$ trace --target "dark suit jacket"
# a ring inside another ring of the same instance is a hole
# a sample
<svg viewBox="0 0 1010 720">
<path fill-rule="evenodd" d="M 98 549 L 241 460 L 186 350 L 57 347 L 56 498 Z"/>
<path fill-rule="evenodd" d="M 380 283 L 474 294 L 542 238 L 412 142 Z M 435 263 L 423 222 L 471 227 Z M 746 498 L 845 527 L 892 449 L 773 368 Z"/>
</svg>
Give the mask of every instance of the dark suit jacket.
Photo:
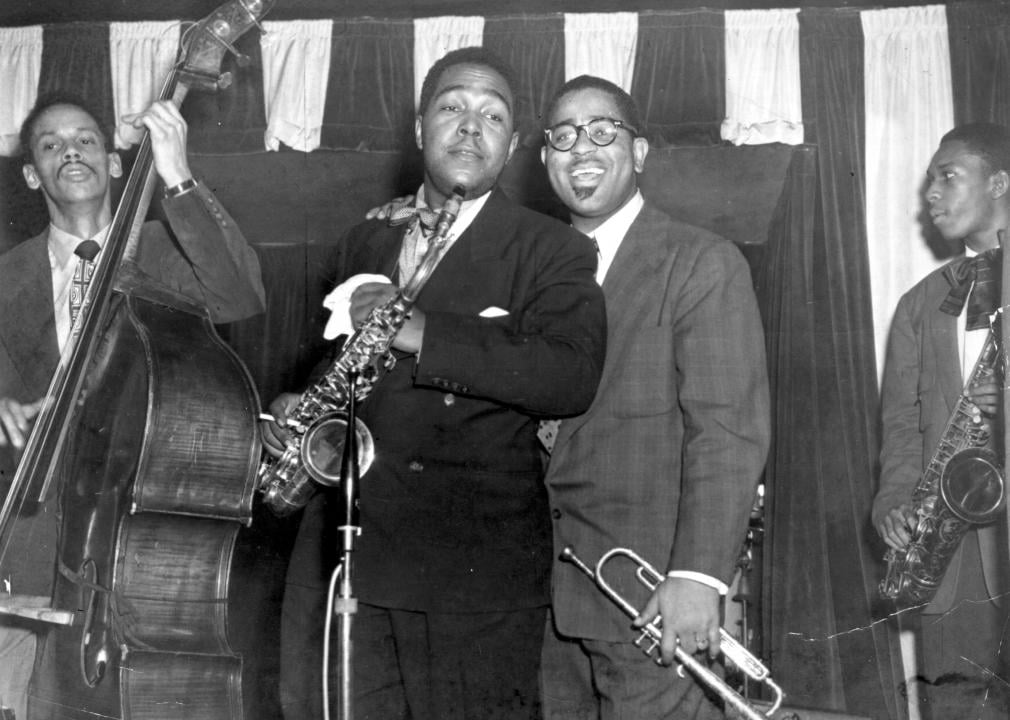
<svg viewBox="0 0 1010 720">
<path fill-rule="evenodd" d="M 748 268 L 736 246 L 706 231 L 674 221 L 647 203 L 628 231 L 604 280 L 608 326 L 607 357 L 597 396 L 586 414 L 562 422 L 546 476 L 554 520 L 555 550 L 570 543 L 589 566 L 613 546 L 631 548 L 662 573 L 673 569 L 703 572 L 727 583 L 731 581 L 769 445 L 769 403 L 763 332 Z M 552 595 L 557 626 L 565 636 L 614 641 L 633 640 L 628 619 L 573 566 L 555 561 Z M 619 582 L 632 577 L 627 567 L 609 566 L 610 580 L 640 608 L 648 594 L 635 582 Z"/>
<path fill-rule="evenodd" d="M 497 188 L 473 222 L 450 248 L 420 294 L 416 305 L 425 311 L 426 325 L 419 364 L 405 355 L 359 407 L 375 438 L 376 460 L 360 483 L 362 532 L 355 555 L 355 588 L 362 601 L 383 607 L 440 612 L 495 611 L 547 604 L 551 549 L 549 522 L 534 415 L 570 415 L 584 410 L 592 400 L 602 367 L 606 332 L 603 296 L 594 280 L 595 256 L 588 239 L 561 223 L 518 206 Z M 336 282 L 363 271 L 393 276 L 404 230 L 373 221 L 357 226 L 342 240 L 336 268 Z M 491 306 L 509 312 L 504 317 L 479 317 Z"/>
<path fill-rule="evenodd" d="M 938 309 L 951 288 L 940 268 L 925 277 L 900 299 L 891 324 L 883 377 L 881 398 L 883 425 L 880 486 L 873 504 L 873 522 L 875 527 L 891 508 L 910 501 L 913 491 L 936 449 L 962 389 L 961 366 L 958 353 L 957 318 Z M 987 588 L 993 596 L 1008 590 L 998 578 L 997 559 L 1008 552 L 1006 547 L 1000 547 L 998 525 L 994 524 L 969 531 L 951 561 L 939 589 L 925 612 L 937 613 L 949 610 L 955 602 L 955 582 L 961 569 L 960 558 L 965 542 L 979 542 Z"/>
<path fill-rule="evenodd" d="M 145 222 L 135 256 L 136 265 L 156 283 L 161 284 L 205 306 L 214 322 L 229 322 L 263 312 L 264 294 L 258 259 L 234 221 L 202 183 L 194 191 L 162 203 L 175 234 L 174 240 L 160 222 Z M 48 230 L 22 243 L 0 257 L 0 397 L 12 397 L 22 402 L 32 402 L 44 396 L 60 358 L 54 321 L 52 279 L 47 246 Z M 15 545 L 0 561 L 0 579 L 13 575 L 13 593 L 47 595 L 52 573 L 55 522 L 30 516 L 16 522 L 15 541 L 25 549 L 18 551 Z M 5 491 L 16 466 L 8 448 L 0 448 L 0 491 Z M 50 507 L 41 507 L 39 513 L 51 513 Z"/>
</svg>

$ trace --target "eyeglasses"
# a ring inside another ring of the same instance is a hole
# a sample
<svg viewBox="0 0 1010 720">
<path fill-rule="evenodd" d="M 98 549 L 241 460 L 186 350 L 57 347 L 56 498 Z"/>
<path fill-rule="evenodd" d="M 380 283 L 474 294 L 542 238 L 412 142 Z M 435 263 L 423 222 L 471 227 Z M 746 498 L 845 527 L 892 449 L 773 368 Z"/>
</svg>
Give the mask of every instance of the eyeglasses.
<svg viewBox="0 0 1010 720">
<path fill-rule="evenodd" d="M 577 143 L 580 131 L 584 131 L 591 142 L 598 146 L 603 147 L 612 144 L 616 137 L 618 129 L 625 128 L 634 138 L 638 136 L 637 130 L 625 122 L 608 118 L 599 118 L 582 125 L 563 123 L 545 130 L 545 137 L 548 144 L 557 151 L 564 152 L 571 150 Z"/>
</svg>

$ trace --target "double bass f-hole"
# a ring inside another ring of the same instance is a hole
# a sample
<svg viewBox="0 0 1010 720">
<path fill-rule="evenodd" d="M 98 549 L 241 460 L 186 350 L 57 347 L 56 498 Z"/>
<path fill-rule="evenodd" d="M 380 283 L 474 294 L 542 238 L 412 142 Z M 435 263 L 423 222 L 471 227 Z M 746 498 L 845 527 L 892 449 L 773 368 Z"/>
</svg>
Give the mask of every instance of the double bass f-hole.
<svg viewBox="0 0 1010 720">
<path fill-rule="evenodd" d="M 82 679 L 88 687 L 95 688 L 105 675 L 108 661 L 108 653 L 106 649 L 104 633 L 99 637 L 94 636 L 95 619 L 102 616 L 101 605 L 105 603 L 106 593 L 97 586 L 97 567 L 93 560 L 86 559 L 82 564 L 77 574 L 80 585 L 80 607 L 84 614 L 80 635 L 79 656 L 79 663 Z"/>
</svg>

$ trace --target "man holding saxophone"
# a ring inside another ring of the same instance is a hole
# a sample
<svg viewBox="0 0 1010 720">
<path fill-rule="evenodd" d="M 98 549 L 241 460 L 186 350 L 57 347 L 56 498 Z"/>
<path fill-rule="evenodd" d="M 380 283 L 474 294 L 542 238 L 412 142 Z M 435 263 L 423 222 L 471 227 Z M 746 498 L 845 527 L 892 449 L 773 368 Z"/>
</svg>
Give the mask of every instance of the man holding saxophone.
<svg viewBox="0 0 1010 720">
<path fill-rule="evenodd" d="M 912 495 L 943 438 L 962 389 L 969 399 L 966 422 L 973 427 L 991 423 L 999 436 L 1003 433 L 1002 385 L 996 376 L 973 372 L 989 331 L 990 315 L 1001 301 L 997 290 L 986 306 L 979 306 L 985 283 L 973 267 L 999 246 L 998 232 L 1010 229 L 1010 130 L 999 125 L 980 123 L 958 126 L 944 136 L 928 167 L 925 199 L 934 225 L 947 242 L 964 244 L 967 257 L 960 256 L 925 277 L 901 298 L 892 321 L 882 384 L 883 437 L 880 484 L 873 506 L 873 524 L 887 545 L 898 552 L 907 548 L 917 521 Z M 951 717 L 1006 718 L 1007 632 L 1010 580 L 1005 516 L 992 523 L 967 530 L 951 558 L 938 588 L 918 619 L 918 676 L 924 679 L 923 716 L 938 720 Z M 989 273 L 1000 277 L 998 254 Z M 973 375 L 983 381 L 968 382 Z"/>
<path fill-rule="evenodd" d="M 447 238 L 448 247 L 393 342 L 396 364 L 360 405 L 360 415 L 374 436 L 375 460 L 360 482 L 360 536 L 356 541 L 353 583 L 361 605 L 352 625 L 355 718 L 434 720 L 539 718 L 537 681 L 551 561 L 550 523 L 536 432 L 538 416 L 577 415 L 590 405 L 602 367 L 606 332 L 603 296 L 593 277 L 596 265 L 591 242 L 564 224 L 515 205 L 495 184 L 518 142 L 510 68 L 482 48 L 467 48 L 450 53 L 433 66 L 423 83 L 414 133 L 425 164 L 418 205 L 438 209 L 462 184 L 465 198 Z M 288 719 L 321 717 L 318 659 L 326 604 L 327 559 L 339 543 L 336 523 L 326 516 L 325 492 L 306 506 L 291 562 L 282 629 L 282 703 Z M 376 219 L 353 228 L 339 243 L 333 277 L 338 283 L 365 272 L 408 282 L 414 245 L 422 243 L 424 218 L 393 227 Z M 394 297 L 398 289 L 388 282 L 361 284 L 349 298 L 354 326 L 367 325 L 370 310 Z M 284 420 L 299 398 L 286 394 L 270 405 L 279 422 L 264 426 L 264 441 L 277 453 L 286 447 Z"/>
<path fill-rule="evenodd" d="M 570 211 L 573 227 L 595 238 L 601 258 L 598 274 L 607 302 L 607 357 L 597 395 L 586 414 L 561 421 L 546 475 L 552 513 L 556 554 L 569 544 L 589 566 L 615 546 L 630 548 L 663 574 L 654 592 L 643 592 L 628 565 L 614 567 L 610 581 L 641 611 L 636 626 L 662 616 L 662 660 L 669 666 L 677 645 L 703 662 L 719 654 L 722 601 L 734 572 L 769 445 L 769 401 L 762 327 L 746 261 L 731 243 L 704 230 L 675 221 L 644 200 L 636 185 L 649 149 L 634 99 L 616 85 L 598 77 L 580 76 L 562 86 L 549 107 L 543 160 L 553 189 Z M 626 617 L 571 564 L 555 560 L 552 584 L 553 623 L 546 631 L 542 672 L 543 701 L 546 720 L 642 718 L 657 719 L 722 718 L 722 709 L 690 672 L 683 677 L 646 656 L 633 642 L 636 637 Z"/>
</svg>

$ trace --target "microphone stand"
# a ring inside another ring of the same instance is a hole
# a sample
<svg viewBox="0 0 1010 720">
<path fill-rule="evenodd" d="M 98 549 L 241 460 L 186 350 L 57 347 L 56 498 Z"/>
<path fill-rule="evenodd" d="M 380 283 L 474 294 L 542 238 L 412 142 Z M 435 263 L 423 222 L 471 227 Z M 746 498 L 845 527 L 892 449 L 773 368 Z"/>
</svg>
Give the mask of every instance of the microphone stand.
<svg viewBox="0 0 1010 720">
<path fill-rule="evenodd" d="M 356 385 L 358 373 L 352 370 L 348 374 L 349 398 L 347 408 L 347 427 L 341 462 L 341 524 L 338 528 L 342 540 L 339 590 L 334 602 L 333 612 L 338 616 L 339 642 L 340 646 L 338 668 L 338 720 L 353 720 L 351 668 L 352 650 L 351 630 L 353 617 L 357 612 L 358 603 L 352 592 L 352 556 L 355 540 L 362 532 L 358 522 L 358 510 L 357 505 L 359 476 L 356 405 Z"/>
</svg>

